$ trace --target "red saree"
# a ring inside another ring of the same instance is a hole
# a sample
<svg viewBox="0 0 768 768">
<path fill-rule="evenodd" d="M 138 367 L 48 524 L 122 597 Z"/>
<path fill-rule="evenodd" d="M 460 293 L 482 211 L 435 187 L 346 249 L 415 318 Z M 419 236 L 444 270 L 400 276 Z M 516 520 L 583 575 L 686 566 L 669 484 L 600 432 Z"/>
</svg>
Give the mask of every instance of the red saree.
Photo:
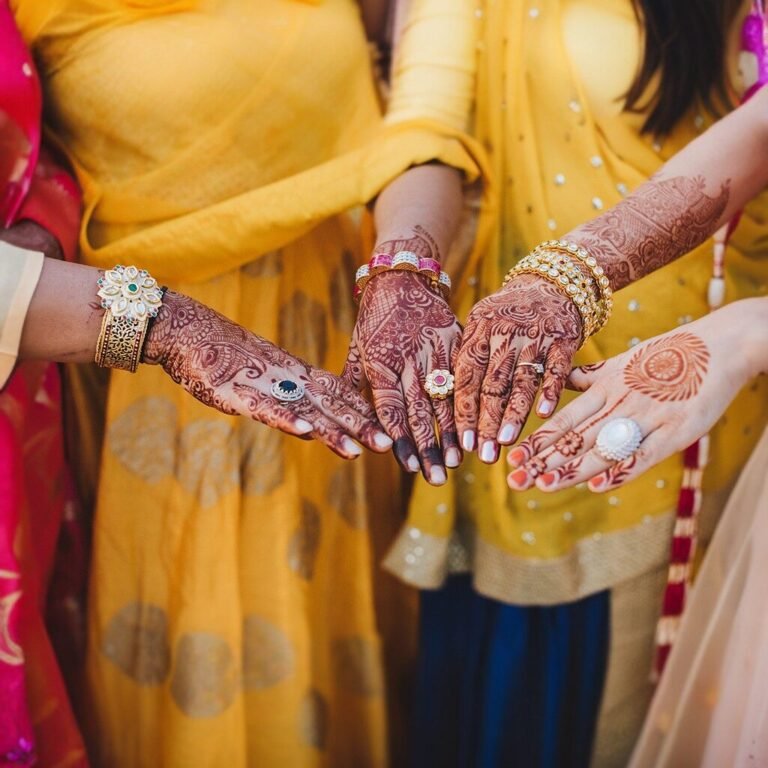
<svg viewBox="0 0 768 768">
<path fill-rule="evenodd" d="M 84 579 L 84 547 L 64 458 L 61 424 L 60 384 L 56 365 L 42 363 L 20 363 L 0 393 L 0 703 L 0 765 L 87 766 L 87 761 L 50 636 L 60 634 L 59 653 L 71 658 L 75 651 L 71 631 L 77 628 L 80 606 L 76 596 Z M 73 181 L 40 147 L 40 87 L 32 61 L 20 37 L 7 4 L 0 0 L 0 226 L 7 228 L 22 220 L 33 220 L 57 237 L 66 258 L 74 258 L 79 224 L 79 193 Z M 49 633 L 46 623 L 62 630 Z"/>
</svg>

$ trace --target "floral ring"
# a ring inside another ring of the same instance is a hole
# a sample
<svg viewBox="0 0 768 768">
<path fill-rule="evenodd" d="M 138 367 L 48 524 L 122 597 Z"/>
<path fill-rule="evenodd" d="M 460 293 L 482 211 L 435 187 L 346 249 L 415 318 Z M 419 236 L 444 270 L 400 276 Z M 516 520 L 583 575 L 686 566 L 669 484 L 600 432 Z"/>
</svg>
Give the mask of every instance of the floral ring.
<svg viewBox="0 0 768 768">
<path fill-rule="evenodd" d="M 603 426 L 598 434 L 595 446 L 596 452 L 607 461 L 623 461 L 632 456 L 639 448 L 643 439 L 642 431 L 635 420 L 628 418 L 617 418 L 609 421 Z"/>
<path fill-rule="evenodd" d="M 454 376 L 449 370 L 443 369 L 433 369 L 427 376 L 424 384 L 424 388 L 431 398 L 435 400 L 443 400 L 453 393 L 454 387 Z"/>
<path fill-rule="evenodd" d="M 272 395 L 278 400 L 282 402 L 295 402 L 303 398 L 305 394 L 305 390 L 302 384 L 291 380 L 281 380 L 273 384 L 271 388 Z"/>
</svg>

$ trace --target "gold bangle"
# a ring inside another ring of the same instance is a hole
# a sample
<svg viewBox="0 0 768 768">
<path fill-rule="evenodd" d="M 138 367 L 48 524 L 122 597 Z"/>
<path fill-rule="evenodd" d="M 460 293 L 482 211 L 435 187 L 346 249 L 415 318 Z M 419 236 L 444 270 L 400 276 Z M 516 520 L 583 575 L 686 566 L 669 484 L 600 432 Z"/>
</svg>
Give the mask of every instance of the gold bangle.
<svg viewBox="0 0 768 768">
<path fill-rule="evenodd" d="M 95 362 L 101 367 L 115 368 L 135 372 L 139 364 L 150 320 L 156 316 L 162 303 L 163 292 L 148 273 L 133 266 L 126 267 L 118 265 L 98 280 L 99 290 L 97 294 L 101 299 L 105 312 L 96 346 Z"/>
</svg>

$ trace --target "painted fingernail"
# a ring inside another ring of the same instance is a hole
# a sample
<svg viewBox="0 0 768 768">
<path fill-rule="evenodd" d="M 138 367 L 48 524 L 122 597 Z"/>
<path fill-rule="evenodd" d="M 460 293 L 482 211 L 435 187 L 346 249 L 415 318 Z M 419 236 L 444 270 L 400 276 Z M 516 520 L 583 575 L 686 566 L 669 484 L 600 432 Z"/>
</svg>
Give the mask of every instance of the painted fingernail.
<svg viewBox="0 0 768 768">
<path fill-rule="evenodd" d="M 296 431 L 301 434 L 307 434 L 313 430 L 312 424 L 303 419 L 299 419 L 293 423 Z"/>
<path fill-rule="evenodd" d="M 509 444 L 514 440 L 515 434 L 515 426 L 510 424 L 505 424 L 502 428 L 499 433 L 498 438 L 501 443 L 505 444 Z"/>
<path fill-rule="evenodd" d="M 519 448 L 514 448 L 508 455 L 508 463 L 512 466 L 516 468 L 521 466 L 525 462 L 526 458 L 526 453 L 523 449 Z"/>
<path fill-rule="evenodd" d="M 419 471 L 420 467 L 419 461 L 416 456 L 412 455 L 406 460 L 406 465 L 409 471 L 414 473 Z"/>
<path fill-rule="evenodd" d="M 475 432 L 472 430 L 468 430 L 463 433 L 462 438 L 462 445 L 465 451 L 473 451 L 475 447 Z"/>
<path fill-rule="evenodd" d="M 598 490 L 602 488 L 605 484 L 605 478 L 602 476 L 597 476 L 590 479 L 588 483 L 590 490 Z"/>
<path fill-rule="evenodd" d="M 461 457 L 458 448 L 450 448 L 445 452 L 445 456 L 444 458 L 446 466 L 450 468 L 455 468 L 459 466 L 461 462 Z"/>
<path fill-rule="evenodd" d="M 383 449 L 389 449 L 393 444 L 392 439 L 384 433 L 380 432 L 374 435 L 373 441 L 376 446 Z"/>
<path fill-rule="evenodd" d="M 445 483 L 447 478 L 445 471 L 442 467 L 433 467 L 430 471 L 429 475 L 430 483 L 433 485 L 441 485 Z"/>
<path fill-rule="evenodd" d="M 518 489 L 522 490 L 528 487 L 529 483 L 529 475 L 527 471 L 523 469 L 518 469 L 518 470 L 510 474 L 508 478 L 510 485 Z"/>
<path fill-rule="evenodd" d="M 348 453 L 353 455 L 358 456 L 362 453 L 362 449 L 353 441 L 349 438 L 345 437 L 342 443 L 343 449 Z"/>
<path fill-rule="evenodd" d="M 555 473 L 549 472 L 545 472 L 537 478 L 537 485 L 543 486 L 547 488 L 553 485 L 556 481 L 556 477 Z"/>
<path fill-rule="evenodd" d="M 492 441 L 486 441 L 482 446 L 480 454 L 480 459 L 485 463 L 493 463 L 496 461 L 497 453 L 496 444 Z"/>
<path fill-rule="evenodd" d="M 554 408 L 554 402 L 544 399 L 540 399 L 538 406 L 538 411 L 537 411 L 540 416 L 549 416 L 553 412 Z"/>
</svg>

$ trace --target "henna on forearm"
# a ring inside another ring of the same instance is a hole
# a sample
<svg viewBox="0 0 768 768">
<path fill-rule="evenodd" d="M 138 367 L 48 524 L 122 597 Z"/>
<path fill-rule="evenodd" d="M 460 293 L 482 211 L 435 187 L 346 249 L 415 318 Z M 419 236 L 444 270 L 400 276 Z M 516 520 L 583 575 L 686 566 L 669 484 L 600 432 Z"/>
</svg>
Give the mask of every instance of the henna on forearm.
<svg viewBox="0 0 768 768">
<path fill-rule="evenodd" d="M 584 246 L 594 256 L 605 271 L 615 291 L 680 257 L 702 243 L 716 231 L 728 204 L 730 193 L 730 180 L 726 180 L 714 195 L 707 194 L 705 178 L 677 176 L 670 178 L 654 177 L 632 194 L 605 213 L 570 232 L 565 238 Z"/>
<path fill-rule="evenodd" d="M 397 238 L 393 238 L 377 243 L 374 252 L 379 253 L 388 253 L 393 255 L 400 251 L 409 251 L 416 254 L 420 258 L 430 258 L 441 262 L 440 250 L 434 239 L 423 227 L 417 225 L 413 227 L 412 234 Z"/>
</svg>

